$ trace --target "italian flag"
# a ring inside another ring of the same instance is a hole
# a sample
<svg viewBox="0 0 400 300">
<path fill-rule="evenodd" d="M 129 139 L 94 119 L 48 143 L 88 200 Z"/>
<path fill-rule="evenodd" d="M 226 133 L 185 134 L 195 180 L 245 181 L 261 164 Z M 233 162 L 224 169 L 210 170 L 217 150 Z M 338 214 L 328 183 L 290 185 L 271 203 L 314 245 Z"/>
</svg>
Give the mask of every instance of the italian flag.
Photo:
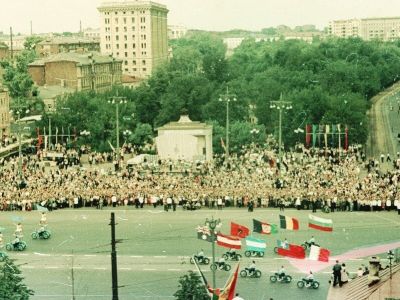
<svg viewBox="0 0 400 300">
<path fill-rule="evenodd" d="M 309 214 L 309 228 L 313 228 L 314 229 L 328 232 L 332 232 L 333 230 L 333 223 L 331 219 L 326 219 Z"/>
<path fill-rule="evenodd" d="M 310 250 L 309 259 L 312 260 L 316 261 L 329 262 L 329 259 L 330 251 L 327 249 L 322 248 L 318 246 L 312 245 Z"/>
<path fill-rule="evenodd" d="M 298 230 L 299 228 L 299 224 L 298 220 L 293 218 L 281 215 L 279 215 L 280 221 L 280 226 L 282 229 L 293 230 Z"/>
<path fill-rule="evenodd" d="M 221 234 L 222 233 L 218 233 L 217 236 L 217 245 L 228 248 L 237 249 L 241 249 L 241 242 L 240 238 Z"/>
</svg>

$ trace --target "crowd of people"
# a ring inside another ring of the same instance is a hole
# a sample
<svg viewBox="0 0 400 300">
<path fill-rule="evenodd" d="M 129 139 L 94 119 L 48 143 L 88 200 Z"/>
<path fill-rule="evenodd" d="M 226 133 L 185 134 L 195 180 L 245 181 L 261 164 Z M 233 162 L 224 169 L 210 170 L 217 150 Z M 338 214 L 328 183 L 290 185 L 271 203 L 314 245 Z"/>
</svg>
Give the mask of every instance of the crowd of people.
<svg viewBox="0 0 400 300">
<path fill-rule="evenodd" d="M 340 210 L 362 210 L 369 211 L 392 210 L 400 210 L 400 155 L 388 162 L 388 171 L 383 172 L 378 160 L 367 160 L 359 147 L 351 147 L 340 155 L 337 149 L 326 150 L 300 148 L 296 151 L 283 153 L 282 161 L 277 158 L 276 151 L 254 145 L 243 147 L 242 152 L 230 156 L 227 161 L 221 156 L 216 156 L 212 162 L 190 162 L 165 160 L 146 161 L 134 166 L 120 168 L 117 172 L 106 171 L 96 158 L 101 154 L 87 153 L 91 162 L 83 167 L 80 161 L 80 151 L 62 149 L 64 153 L 57 167 L 47 168 L 41 163 L 43 156 L 31 155 L 23 157 L 23 179 L 18 175 L 18 158 L 10 158 L 2 163 L 0 175 L 0 210 L 32 210 L 37 205 L 45 206 L 51 209 L 69 207 L 110 206 L 135 205 L 139 208 L 148 205 L 154 206 L 163 205 L 166 209 L 174 208 L 178 205 L 188 209 L 197 209 L 203 207 L 282 207 L 296 207 L 300 209 L 316 209 L 328 206 L 331 211 Z"/>
</svg>

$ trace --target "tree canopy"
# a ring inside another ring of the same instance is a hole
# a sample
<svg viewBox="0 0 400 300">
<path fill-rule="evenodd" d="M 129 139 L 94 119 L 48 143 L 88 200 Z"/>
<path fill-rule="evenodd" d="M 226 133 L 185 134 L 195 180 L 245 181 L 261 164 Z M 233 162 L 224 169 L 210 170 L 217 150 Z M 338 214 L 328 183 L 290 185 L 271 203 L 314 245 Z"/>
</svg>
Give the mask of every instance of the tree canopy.
<svg viewBox="0 0 400 300">
<path fill-rule="evenodd" d="M 22 274 L 17 265 L 15 265 L 14 260 L 7 258 L 4 262 L 0 264 L 0 291 L 1 299 L 20 300 L 28 300 L 31 295 L 34 295 L 34 292 L 27 287 L 23 282 Z"/>
</svg>

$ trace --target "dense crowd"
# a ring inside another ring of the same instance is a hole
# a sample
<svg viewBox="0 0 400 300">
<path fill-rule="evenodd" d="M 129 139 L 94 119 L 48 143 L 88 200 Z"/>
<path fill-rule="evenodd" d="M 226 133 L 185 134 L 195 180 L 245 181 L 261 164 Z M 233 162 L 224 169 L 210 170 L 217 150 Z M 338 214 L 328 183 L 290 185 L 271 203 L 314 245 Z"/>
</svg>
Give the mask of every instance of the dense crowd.
<svg viewBox="0 0 400 300">
<path fill-rule="evenodd" d="M 25 156 L 23 160 L 23 181 L 18 175 L 17 158 L 12 158 L 3 163 L 0 175 L 0 210 L 32 210 L 38 204 L 52 209 L 65 207 L 135 205 L 140 208 L 146 205 L 162 205 L 166 208 L 175 208 L 180 205 L 188 209 L 231 206 L 244 207 L 295 207 L 305 209 L 328 207 L 332 210 L 360 210 L 373 211 L 398 209 L 400 197 L 400 157 L 393 158 L 390 162 L 384 162 L 390 171 L 382 172 L 382 164 L 377 160 L 368 161 L 358 147 L 352 147 L 340 156 L 337 150 L 310 150 L 299 147 L 297 151 L 285 152 L 281 162 L 274 151 L 252 145 L 233 155 L 226 162 L 223 156 L 216 156 L 213 162 L 192 162 L 162 160 L 148 161 L 144 160 L 141 164 L 121 168 L 119 172 L 105 171 L 101 169 L 103 160 L 97 161 L 96 157 L 104 155 L 88 152 L 88 157 L 96 160 L 96 166 L 92 165 L 80 166 L 80 151 L 66 150 L 57 168 L 45 168 L 41 161 L 43 156 Z M 113 156 L 106 155 L 104 160 L 109 161 Z"/>
</svg>

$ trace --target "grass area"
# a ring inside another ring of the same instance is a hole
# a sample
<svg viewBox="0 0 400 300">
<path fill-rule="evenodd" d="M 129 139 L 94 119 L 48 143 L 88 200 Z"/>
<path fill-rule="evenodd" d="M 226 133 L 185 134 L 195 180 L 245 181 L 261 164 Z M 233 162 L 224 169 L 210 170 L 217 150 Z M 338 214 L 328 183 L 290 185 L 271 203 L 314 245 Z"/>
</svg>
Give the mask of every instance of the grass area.
<svg viewBox="0 0 400 300">
<path fill-rule="evenodd" d="M 229 234 L 231 220 L 251 228 L 253 218 L 278 224 L 279 210 L 268 209 L 256 210 L 252 213 L 239 209 L 185 211 L 167 212 L 151 208 L 139 210 L 130 207 L 126 210 L 122 208 L 116 208 L 117 238 L 123 241 L 117 245 L 118 253 L 119 281 L 121 299 L 173 299 L 172 294 L 176 291 L 178 278 L 187 271 L 194 269 L 186 257 L 191 255 L 203 248 L 206 255 L 211 256 L 211 244 L 197 239 L 195 226 L 202 225 L 207 217 L 221 218 L 222 223 L 221 232 Z M 11 240 L 14 229 L 12 218 L 18 216 L 23 218 L 25 240 L 28 244 L 27 250 L 23 253 L 10 252 L 10 256 L 18 259 L 27 282 L 37 295 L 32 299 L 71 299 L 71 271 L 72 259 L 70 255 L 74 253 L 74 270 L 76 299 L 110 299 L 111 289 L 110 252 L 110 229 L 109 222 L 111 210 L 80 209 L 76 210 L 61 210 L 48 213 L 49 228 L 53 234 L 50 240 L 31 240 L 30 233 L 37 225 L 41 214 L 37 212 L 1 212 L 0 217 L 0 226 L 5 228 L 4 241 Z M 290 243 L 300 244 L 314 235 L 317 241 L 322 247 L 330 249 L 333 256 L 356 248 L 387 243 L 400 240 L 400 221 L 397 213 L 391 212 L 370 213 L 344 212 L 327 214 L 317 213 L 317 215 L 333 219 L 334 230 L 331 234 L 307 228 L 309 211 L 286 210 L 284 214 L 300 219 L 300 231 L 281 230 L 275 235 L 253 235 L 267 240 L 267 252 L 263 259 L 257 260 L 257 264 L 264 274 L 260 279 L 239 279 L 237 289 L 246 300 L 273 299 L 294 299 L 299 296 L 312 300 L 325 299 L 327 292 L 329 275 L 321 272 L 315 276 L 322 283 L 319 290 L 299 290 L 293 281 L 290 285 L 269 283 L 269 275 L 283 264 L 296 280 L 302 276 L 285 260 L 277 260 L 273 250 L 277 239 L 287 238 Z M 217 271 L 217 285 L 222 287 L 227 279 L 229 273 Z M 348 262 L 348 271 L 356 271 L 361 261 Z M 206 265 L 203 269 L 210 283 L 212 282 L 210 269 Z M 218 258 L 226 249 L 217 247 Z M 245 258 L 241 265 L 249 265 L 250 259 Z M 330 268 L 322 271 L 330 272 Z"/>
</svg>

